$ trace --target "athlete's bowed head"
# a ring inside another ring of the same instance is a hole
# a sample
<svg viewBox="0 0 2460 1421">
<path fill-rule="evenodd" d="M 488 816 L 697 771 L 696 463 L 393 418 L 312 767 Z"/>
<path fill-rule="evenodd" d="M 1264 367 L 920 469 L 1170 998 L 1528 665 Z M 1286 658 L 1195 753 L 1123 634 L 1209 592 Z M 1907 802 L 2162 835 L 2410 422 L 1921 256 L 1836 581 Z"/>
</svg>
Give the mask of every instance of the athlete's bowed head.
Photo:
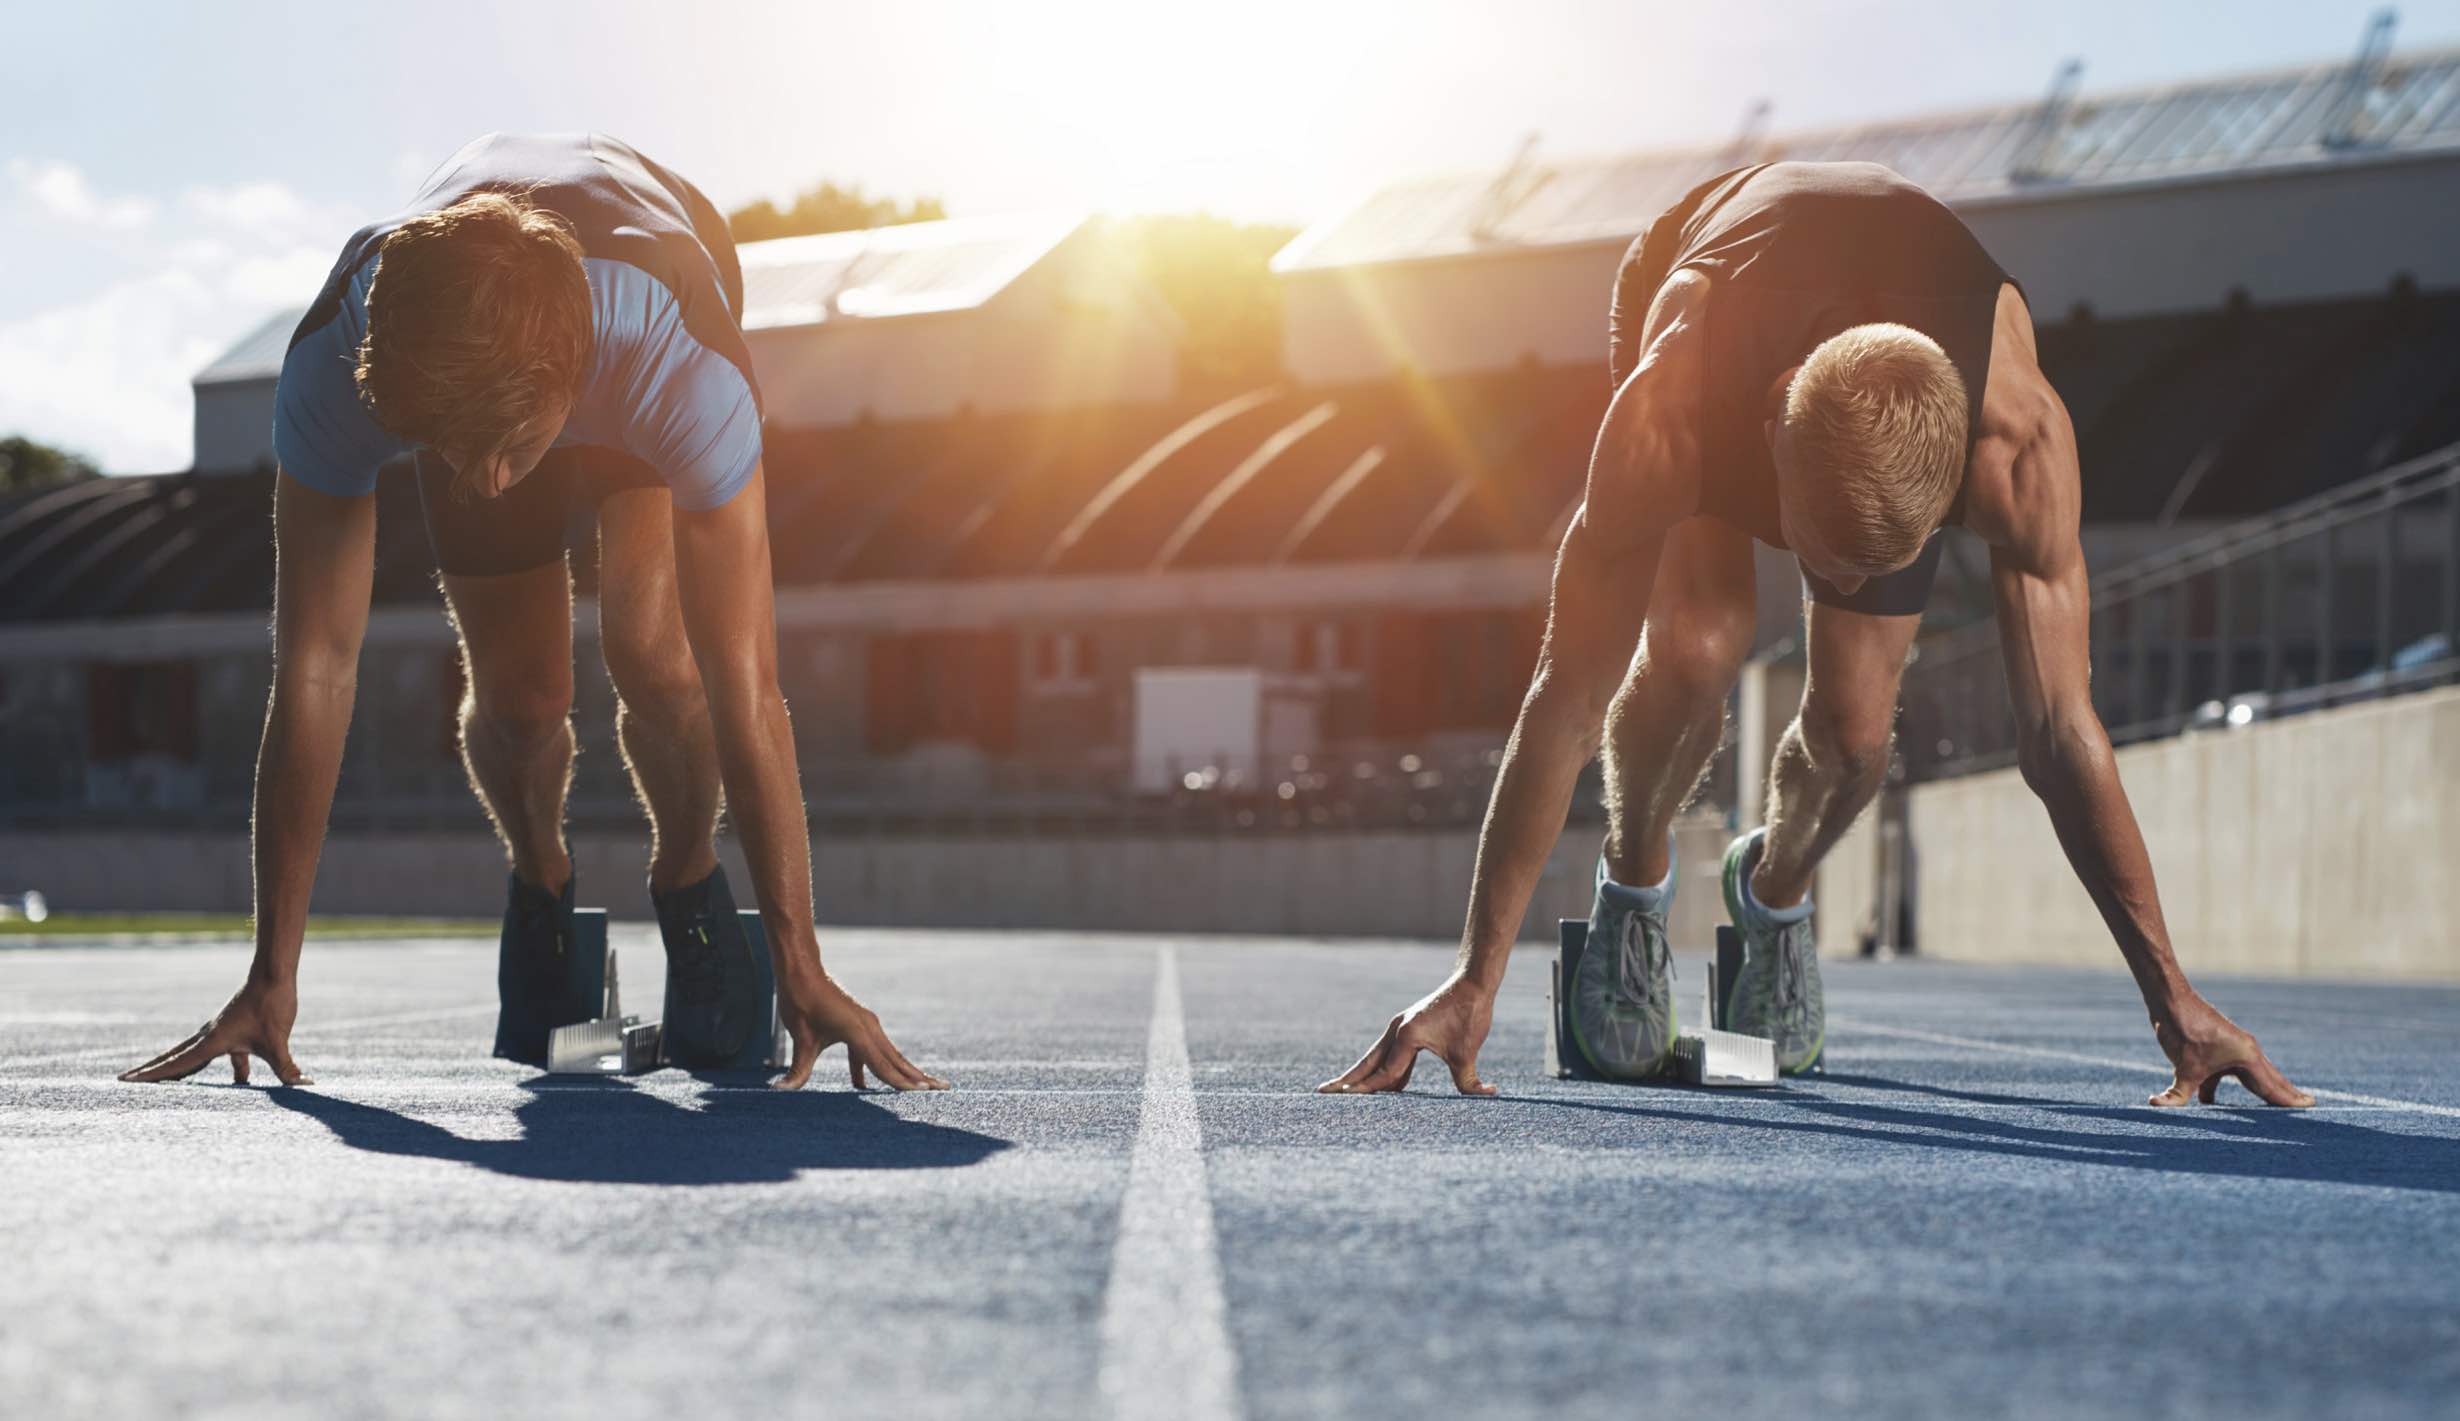
<svg viewBox="0 0 2460 1421">
<path fill-rule="evenodd" d="M 581 246 L 561 217 L 504 193 L 482 192 L 408 221 L 384 239 L 367 299 L 367 323 L 356 370 L 357 386 L 379 424 L 398 437 L 432 449 L 453 466 L 455 499 L 496 497 L 534 470 L 561 431 L 589 369 L 593 328 L 591 298 Z"/>
<path fill-rule="evenodd" d="M 1849 595 L 1866 580 L 1909 566 L 1947 517 L 1965 469 L 1968 443 L 1967 391 L 1950 358 L 1932 338 L 1900 324 L 1867 324 L 1850 328 L 1819 344 L 1797 369 L 1786 390 L 1781 418 L 1768 420 L 1766 430 L 1777 478 L 1779 514 L 1788 543 L 1807 568 Z"/>
</svg>

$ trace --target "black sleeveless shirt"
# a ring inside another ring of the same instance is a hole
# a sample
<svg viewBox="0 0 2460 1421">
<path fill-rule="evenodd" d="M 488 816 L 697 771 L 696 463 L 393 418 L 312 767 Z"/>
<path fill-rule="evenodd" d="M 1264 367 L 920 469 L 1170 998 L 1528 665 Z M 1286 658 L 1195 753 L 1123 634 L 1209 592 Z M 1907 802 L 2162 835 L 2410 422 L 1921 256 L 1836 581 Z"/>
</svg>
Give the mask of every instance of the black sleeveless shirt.
<svg viewBox="0 0 2460 1421">
<path fill-rule="evenodd" d="M 1786 547 L 1778 514 L 1776 474 L 1764 433 L 1772 384 L 1822 342 L 1854 325 L 1890 321 L 1922 332 L 1938 342 L 1963 379 L 1968 399 L 1968 458 L 1979 427 L 2000 287 L 2010 281 L 1957 216 L 1913 183 L 1878 164 L 1781 162 L 1738 169 L 1701 183 L 1655 221 L 1624 257 L 1613 311 L 1610 370 L 1617 388 L 1638 362 L 1648 308 L 1665 280 L 1681 268 L 1699 269 L 1713 280 L 1705 325 L 1707 372 L 1701 441 L 1701 510 L 1774 547 Z M 1963 521 L 1966 495 L 1961 486 L 1946 521 Z"/>
</svg>

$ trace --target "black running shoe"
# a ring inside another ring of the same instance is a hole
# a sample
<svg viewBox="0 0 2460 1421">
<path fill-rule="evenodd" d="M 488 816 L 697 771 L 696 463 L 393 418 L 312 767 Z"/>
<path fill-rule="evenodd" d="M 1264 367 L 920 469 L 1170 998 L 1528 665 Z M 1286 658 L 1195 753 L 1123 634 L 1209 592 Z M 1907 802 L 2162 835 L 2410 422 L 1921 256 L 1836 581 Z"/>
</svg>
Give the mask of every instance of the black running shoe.
<svg viewBox="0 0 2460 1421">
<path fill-rule="evenodd" d="M 547 1059 L 549 1034 L 554 1027 L 590 1019 L 598 1008 L 577 993 L 573 961 L 574 939 L 574 886 L 570 878 L 560 894 L 552 894 L 513 875 L 509 878 L 508 901 L 500 936 L 498 980 L 500 1009 L 493 1050 L 495 1056 L 543 1068 Z"/>
<path fill-rule="evenodd" d="M 666 1054 L 677 1066 L 706 1069 L 731 1067 L 767 1024 L 765 979 L 740 919 L 722 867 L 698 885 L 652 896 L 666 953 L 668 970 L 663 1023 Z"/>
</svg>

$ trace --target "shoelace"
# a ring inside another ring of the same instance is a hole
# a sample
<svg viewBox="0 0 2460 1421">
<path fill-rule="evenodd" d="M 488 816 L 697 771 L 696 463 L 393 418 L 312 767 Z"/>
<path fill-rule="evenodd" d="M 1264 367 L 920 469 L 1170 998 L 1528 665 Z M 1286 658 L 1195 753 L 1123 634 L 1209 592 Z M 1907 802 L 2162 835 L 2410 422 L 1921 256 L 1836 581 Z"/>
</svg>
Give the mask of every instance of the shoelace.
<svg viewBox="0 0 2460 1421">
<path fill-rule="evenodd" d="M 1807 935 L 1791 924 L 1776 932 L 1775 980 L 1772 989 L 1772 1000 L 1779 1019 L 1790 1023 L 1801 1002 L 1799 990 L 1802 978 L 1801 939 Z"/>
<path fill-rule="evenodd" d="M 1622 916 L 1620 927 L 1619 952 L 1617 960 L 1618 974 L 1622 964 L 1630 960 L 1635 944 L 1639 947 L 1645 964 L 1646 982 L 1653 985 L 1659 964 L 1657 951 L 1651 950 L 1641 913 L 1627 910 Z M 1633 1000 L 1646 1001 L 1645 993 L 1628 991 L 1621 994 Z"/>
</svg>

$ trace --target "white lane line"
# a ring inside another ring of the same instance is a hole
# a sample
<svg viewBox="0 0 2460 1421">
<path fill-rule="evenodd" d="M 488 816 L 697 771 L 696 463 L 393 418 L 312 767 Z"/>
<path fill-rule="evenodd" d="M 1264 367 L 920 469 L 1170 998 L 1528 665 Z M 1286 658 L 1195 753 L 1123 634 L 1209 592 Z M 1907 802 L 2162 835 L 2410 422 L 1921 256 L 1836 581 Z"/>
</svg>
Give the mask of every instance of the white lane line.
<svg viewBox="0 0 2460 1421">
<path fill-rule="evenodd" d="M 1175 946 L 1164 944 L 1158 955 L 1140 1124 L 1133 1151 L 1101 1323 L 1100 1391 L 1110 1415 L 1123 1418 L 1171 1418 L 1175 1421 L 1232 1421 L 1241 1415 L 1235 1352 L 1230 1339 L 1188 1054 Z"/>
<path fill-rule="evenodd" d="M 319 1019 L 294 1032 L 294 1044 L 319 1040 L 332 1034 L 367 1028 L 452 1019 L 496 1011 L 497 1003 L 490 1001 L 462 1006 L 331 1021 Z M 43 1055 L 0 1058 L 0 1069 L 125 1058 L 142 1047 L 120 1046 L 86 1048 Z"/>
<path fill-rule="evenodd" d="M 1930 1043 L 2153 1074 L 2165 1077 L 2174 1075 L 2170 1068 L 2138 1060 L 2131 1061 L 2047 1048 L 2014 1045 L 1907 1028 L 1881 1026 L 1858 1020 L 1836 1024 L 1851 1030 Z M 2336 1100 L 2386 1109 L 2460 1118 L 2460 1108 L 2338 1090 L 2305 1087 L 2315 1098 Z"/>
</svg>

